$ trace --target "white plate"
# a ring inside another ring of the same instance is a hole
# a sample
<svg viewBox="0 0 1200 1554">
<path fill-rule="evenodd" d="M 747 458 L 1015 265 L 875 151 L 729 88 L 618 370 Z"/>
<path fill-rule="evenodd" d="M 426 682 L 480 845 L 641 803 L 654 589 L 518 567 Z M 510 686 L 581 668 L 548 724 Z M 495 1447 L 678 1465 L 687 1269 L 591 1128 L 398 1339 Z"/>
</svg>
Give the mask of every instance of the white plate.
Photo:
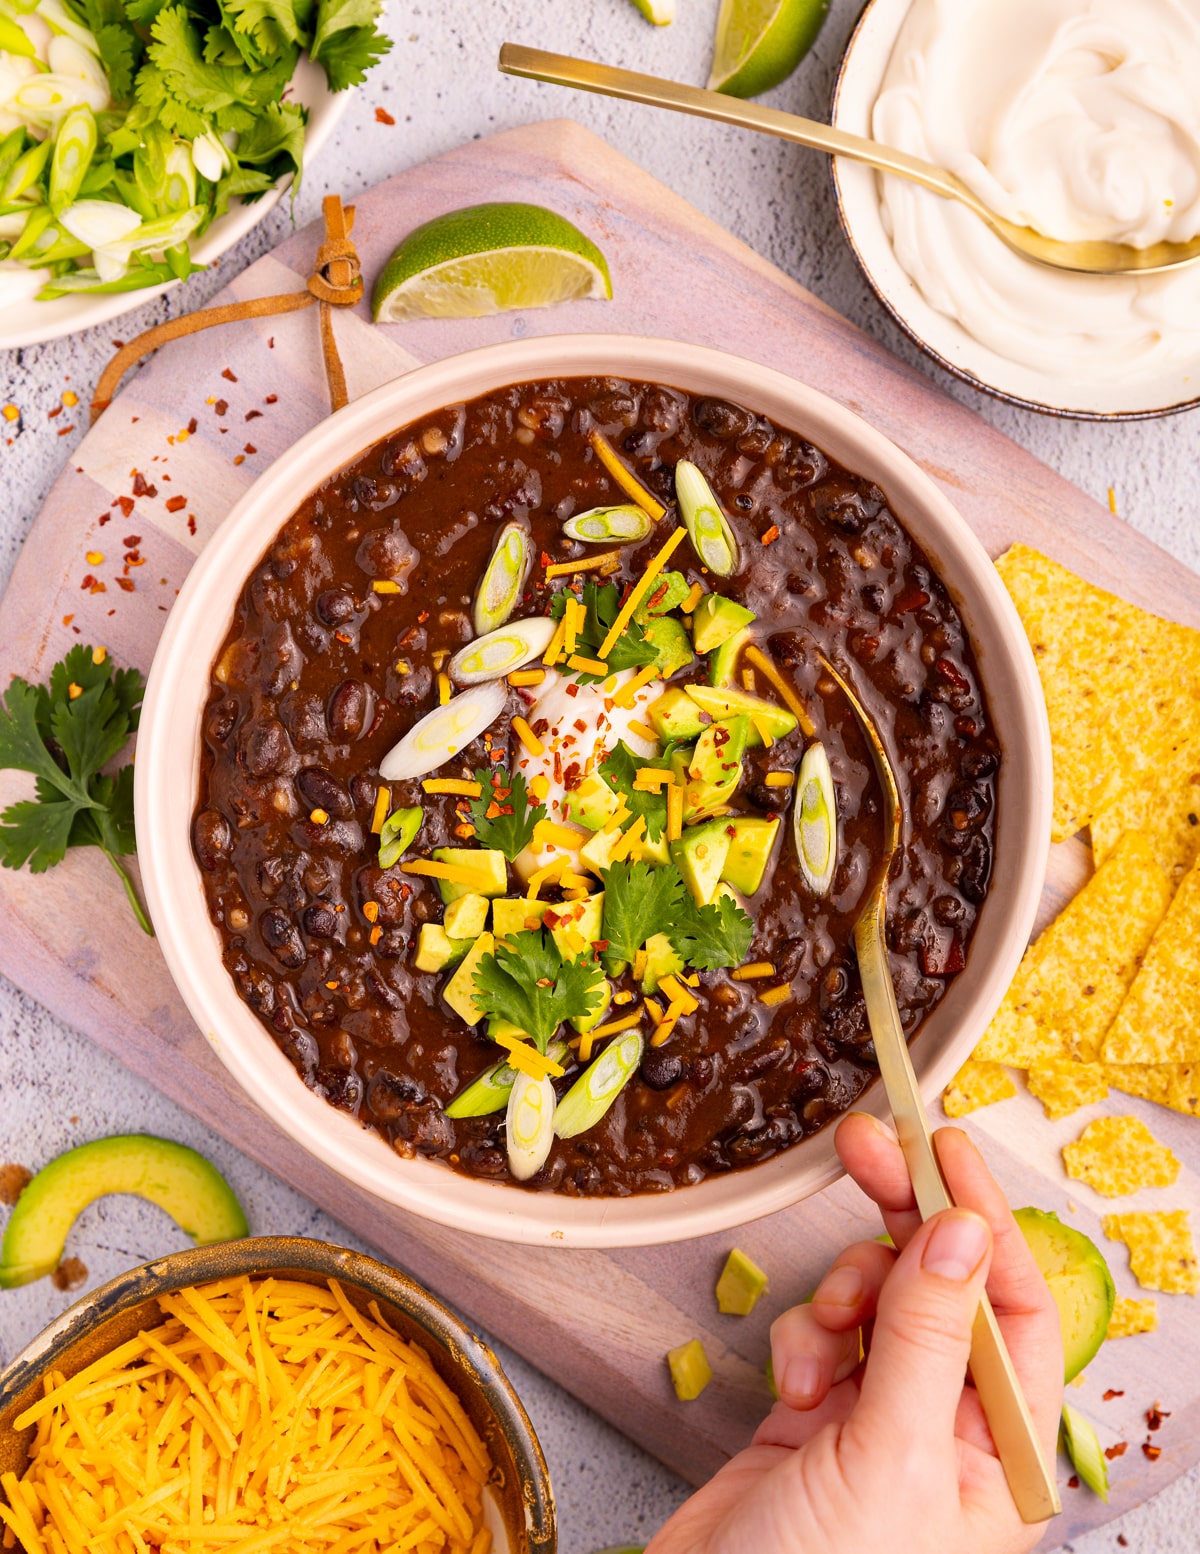
<svg viewBox="0 0 1200 1554">
<path fill-rule="evenodd" d="M 844 233 L 871 287 L 900 328 L 944 369 L 979 389 L 1032 410 L 1084 420 L 1133 420 L 1160 416 L 1200 405 L 1200 361 L 1188 370 L 1116 384 L 1098 384 L 1085 377 L 1053 377 L 1005 359 L 969 335 L 959 323 L 934 309 L 899 263 L 883 221 L 876 174 L 869 167 L 834 158 L 832 178 Z M 897 36 L 912 0 L 869 0 L 844 54 L 835 88 L 831 117 L 836 127 L 868 137 L 871 133 L 871 114 L 882 85 Z"/>
<path fill-rule="evenodd" d="M 125 293 L 70 296 L 42 302 L 22 301 L 0 309 L 0 350 L 42 343 L 104 323 L 143 306 L 147 302 L 182 283 L 172 281 L 160 286 Z M 305 166 L 320 152 L 346 107 L 353 90 L 331 93 L 323 69 L 303 56 L 291 81 L 289 98 L 310 109 L 304 149 Z M 274 207 L 290 185 L 290 177 L 252 205 L 234 199 L 227 214 L 214 222 L 192 248 L 193 261 L 201 265 L 210 265 L 251 230 Z"/>
</svg>

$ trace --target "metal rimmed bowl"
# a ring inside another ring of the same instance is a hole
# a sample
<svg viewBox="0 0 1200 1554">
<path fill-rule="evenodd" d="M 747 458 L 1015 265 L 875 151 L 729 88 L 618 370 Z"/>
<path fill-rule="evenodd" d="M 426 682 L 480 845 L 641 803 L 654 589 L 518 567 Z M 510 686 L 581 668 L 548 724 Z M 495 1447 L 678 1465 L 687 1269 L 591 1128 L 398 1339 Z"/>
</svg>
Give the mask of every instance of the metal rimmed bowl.
<svg viewBox="0 0 1200 1554">
<path fill-rule="evenodd" d="M 17 1433 L 13 1420 L 43 1394 L 42 1377 L 52 1369 L 70 1377 L 162 1318 L 156 1298 L 189 1287 L 240 1276 L 281 1278 L 317 1285 L 336 1278 L 350 1302 L 365 1315 L 372 1300 L 402 1339 L 420 1345 L 460 1402 L 489 1451 L 495 1469 L 486 1495 L 496 1554 L 555 1554 L 557 1543 L 553 1498 L 545 1459 L 527 1414 L 493 1353 L 434 1297 L 401 1273 L 363 1254 L 304 1237 L 258 1237 L 181 1251 L 129 1271 L 93 1290 L 54 1321 L 0 1373 L 0 1472 L 24 1473 L 35 1426 Z"/>
<path fill-rule="evenodd" d="M 1052 376 L 1009 360 L 974 338 L 958 321 L 937 310 L 926 298 L 897 257 L 880 202 L 878 174 L 866 167 L 834 158 L 832 168 L 836 204 L 843 232 L 867 281 L 898 327 L 936 364 L 970 386 L 1018 407 L 1069 419 L 1108 421 L 1152 419 L 1200 406 L 1200 361 L 1159 376 L 1133 377 L 1114 384 L 1098 384 L 1082 371 L 1077 376 Z M 840 61 L 830 116 L 836 127 L 862 135 L 872 134 L 872 114 L 901 28 L 913 0 L 868 0 Z M 1086 286 L 1091 277 L 1063 277 Z"/>
<path fill-rule="evenodd" d="M 466 1176 L 435 1159 L 399 1157 L 383 1140 L 309 1090 L 238 992 L 225 968 L 190 839 L 211 666 L 220 650 L 247 574 L 301 500 L 369 445 L 435 410 L 525 381 L 596 376 L 662 383 L 742 404 L 803 435 L 848 469 L 875 482 L 949 589 L 969 631 L 1002 749 L 994 871 L 967 963 L 912 1043 L 917 1076 L 928 1099 L 938 1094 L 982 1035 L 1016 969 L 1035 920 L 1048 850 L 1051 791 L 1049 734 L 1036 667 L 1015 609 L 983 547 L 938 487 L 909 457 L 850 410 L 783 374 L 710 348 L 633 336 L 579 335 L 513 341 L 427 365 L 372 392 L 308 432 L 242 497 L 197 561 L 171 613 L 153 664 L 138 741 L 136 804 L 141 874 L 167 966 L 197 1023 L 231 1073 L 272 1119 L 317 1158 L 365 1191 L 445 1225 L 516 1242 L 597 1247 L 655 1244 L 714 1233 L 779 1210 L 829 1185 L 842 1174 L 828 1127 L 769 1160 L 671 1192 L 625 1197 L 569 1197 Z M 886 1103 L 876 1085 L 857 1103 L 884 1115 Z"/>
</svg>

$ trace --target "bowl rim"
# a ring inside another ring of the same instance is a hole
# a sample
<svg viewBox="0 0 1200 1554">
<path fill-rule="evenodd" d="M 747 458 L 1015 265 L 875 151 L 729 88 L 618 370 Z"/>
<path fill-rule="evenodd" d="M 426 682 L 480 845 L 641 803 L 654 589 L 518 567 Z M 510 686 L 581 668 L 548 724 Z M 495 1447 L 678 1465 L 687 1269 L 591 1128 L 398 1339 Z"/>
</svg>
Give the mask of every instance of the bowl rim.
<svg viewBox="0 0 1200 1554">
<path fill-rule="evenodd" d="M 944 494 L 911 458 L 851 410 L 782 373 L 712 348 L 641 336 L 561 335 L 506 342 L 426 364 L 362 397 L 306 433 L 243 494 L 196 560 L 168 620 L 150 671 L 135 767 L 135 802 L 145 894 L 168 968 L 197 1024 L 245 1092 L 316 1159 L 386 1201 L 448 1226 L 507 1241 L 585 1247 L 652 1245 L 711 1234 L 786 1208 L 842 1176 L 829 1126 L 765 1162 L 666 1193 L 589 1199 L 523 1190 L 458 1174 L 439 1161 L 398 1158 L 385 1142 L 308 1090 L 236 991 L 222 964 L 190 843 L 201 718 L 208 694 L 208 673 L 249 570 L 303 497 L 377 440 L 433 410 L 515 383 L 552 377 L 609 376 L 669 383 L 693 393 L 717 393 L 755 406 L 884 486 L 891 506 L 931 559 L 967 619 L 981 674 L 994 707 L 999 684 L 1013 694 L 1006 721 L 993 880 L 1002 875 L 1005 891 L 988 890 L 972 944 L 976 974 L 957 977 L 911 1047 L 927 1100 L 937 1095 L 981 1036 L 1019 963 L 1036 917 L 1049 845 L 1051 790 L 1049 730 L 1036 667 L 1014 606 L 980 542 Z M 858 1099 L 857 1109 L 888 1115 L 877 1082 Z M 942 1045 L 932 1053 L 928 1031 L 942 1031 Z M 980 631 L 989 633 L 988 652 L 981 652 Z"/>
<path fill-rule="evenodd" d="M 520 1473 L 528 1554 L 553 1554 L 556 1547 L 555 1507 L 548 1466 L 536 1433 L 523 1404 L 492 1350 L 440 1300 L 408 1275 L 370 1255 L 313 1238 L 283 1235 L 254 1237 L 187 1248 L 141 1264 L 92 1289 L 55 1318 L 0 1370 L 0 1417 L 74 1345 L 109 1320 L 154 1298 L 188 1287 L 244 1275 L 255 1279 L 300 1270 L 356 1286 L 402 1310 L 460 1370 L 464 1383 L 483 1397 Z"/>
<path fill-rule="evenodd" d="M 874 296 L 902 333 L 927 357 L 953 378 L 1003 403 L 1057 419 L 1101 423 L 1118 423 L 1157 420 L 1200 407 L 1200 394 L 1159 407 L 1111 411 L 1068 408 L 994 385 L 952 360 L 923 336 L 894 300 L 866 258 L 847 211 L 843 175 L 856 177 L 870 170 L 833 155 L 829 160 L 836 212 L 841 232 Z M 894 0 L 865 0 L 842 54 L 834 80 L 830 108 L 830 123 L 837 128 L 839 108 L 843 100 L 847 76 L 854 67 L 854 56 L 879 5 Z"/>
</svg>

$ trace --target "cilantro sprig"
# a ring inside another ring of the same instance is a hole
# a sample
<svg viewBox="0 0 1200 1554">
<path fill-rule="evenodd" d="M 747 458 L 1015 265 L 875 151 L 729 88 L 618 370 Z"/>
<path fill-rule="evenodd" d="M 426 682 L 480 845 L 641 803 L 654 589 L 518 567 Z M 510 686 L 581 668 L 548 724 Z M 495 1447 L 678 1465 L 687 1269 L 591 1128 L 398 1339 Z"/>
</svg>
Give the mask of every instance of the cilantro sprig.
<svg viewBox="0 0 1200 1554">
<path fill-rule="evenodd" d="M 698 970 L 712 970 L 741 964 L 745 960 L 753 937 L 754 927 L 752 919 L 728 896 L 720 896 L 713 903 L 697 908 L 689 896 L 686 911 L 675 925 L 666 931 L 675 949 L 688 964 Z"/>
<path fill-rule="evenodd" d="M 60 862 L 70 846 L 98 846 L 119 875 L 137 920 L 147 935 L 154 932 L 119 858 L 135 851 L 132 764 L 110 775 L 101 770 L 116 757 L 138 725 L 145 681 L 135 669 L 115 670 L 105 655 L 78 644 L 52 669 L 49 686 L 37 686 L 14 676 L 6 696 L 0 697 L 0 767 L 30 772 L 36 778 L 36 798 L 10 804 L 0 815 L 0 865 L 11 868 L 28 867 L 37 874 Z"/>
<path fill-rule="evenodd" d="M 482 789 L 481 795 L 468 803 L 477 839 L 483 847 L 499 849 L 511 863 L 530 844 L 535 826 L 546 815 L 545 806 L 540 803 L 528 805 L 526 778 L 519 772 L 500 766 L 490 770 L 485 768 L 476 769 L 474 775 Z"/>
<path fill-rule="evenodd" d="M 584 582 L 580 602 L 584 605 L 585 618 L 582 630 L 577 635 L 577 651 L 583 656 L 595 656 L 620 610 L 621 596 L 616 585 L 609 583 L 601 585 L 590 577 Z M 613 645 L 606 660 L 611 673 L 656 662 L 657 650 L 646 638 L 642 625 L 632 619 Z M 560 590 L 550 601 L 552 619 L 559 620 L 564 613 L 569 590 Z M 581 673 L 577 677 L 580 684 L 598 683 L 604 677 Z"/>
<path fill-rule="evenodd" d="M 743 963 L 755 931 L 750 917 L 727 896 L 701 908 L 696 906 L 678 869 L 672 864 L 654 868 L 644 863 L 616 862 L 604 872 L 604 932 L 608 945 L 604 958 L 606 969 L 617 975 L 654 934 L 664 934 L 684 961 L 698 970 L 712 970 Z"/>
<path fill-rule="evenodd" d="M 651 841 L 658 841 L 666 824 L 666 798 L 662 792 L 652 793 L 636 790 L 634 785 L 637 769 L 671 770 L 670 759 L 639 757 L 620 739 L 600 763 L 599 771 L 611 789 L 622 796 L 632 816 L 645 818 L 646 834 Z"/>
<path fill-rule="evenodd" d="M 576 960 L 563 957 L 549 931 L 542 930 L 518 932 L 496 942 L 495 952 L 482 955 L 474 975 L 476 1005 L 487 1014 L 509 1021 L 530 1036 L 543 1054 L 561 1022 L 593 1013 L 602 997 L 603 972 L 599 964 L 589 956 Z"/>
</svg>

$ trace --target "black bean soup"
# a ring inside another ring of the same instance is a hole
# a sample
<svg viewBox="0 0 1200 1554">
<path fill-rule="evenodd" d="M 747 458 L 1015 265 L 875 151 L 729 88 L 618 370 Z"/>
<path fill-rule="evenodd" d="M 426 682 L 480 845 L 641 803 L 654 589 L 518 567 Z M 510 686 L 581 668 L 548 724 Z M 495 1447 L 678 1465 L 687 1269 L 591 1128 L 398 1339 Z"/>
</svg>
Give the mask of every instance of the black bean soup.
<svg viewBox="0 0 1200 1554">
<path fill-rule="evenodd" d="M 515 518 L 527 526 L 536 559 L 516 614 L 538 616 L 572 579 L 545 570 L 595 549 L 564 537 L 562 523 L 583 510 L 628 500 L 598 460 L 588 434 L 602 432 L 627 466 L 671 511 L 646 540 L 623 548 L 612 581 L 627 591 L 675 524 L 673 466 L 687 458 L 707 476 L 739 543 L 740 565 L 720 590 L 755 613 L 754 639 L 796 688 L 828 753 L 836 792 L 840 843 L 831 888 L 818 898 L 801 878 L 790 818 L 793 790 L 767 783 L 768 773 L 795 770 L 808 742 L 800 732 L 747 751 L 731 813 L 784 817 L 765 885 L 745 906 L 754 923 L 748 960 L 771 963 L 773 985 L 791 984 L 782 1002 L 763 1001 L 763 984 L 716 969 L 692 978 L 695 1007 L 660 1045 L 647 1044 L 638 1069 L 596 1127 L 555 1143 L 528 1188 L 589 1195 L 664 1191 L 774 1156 L 846 1110 L 877 1073 L 851 938 L 881 841 L 881 795 L 845 697 L 821 670 L 812 645 L 843 666 L 884 731 L 910 822 L 889 890 L 892 962 L 903 1025 L 910 1037 L 962 968 L 991 869 L 998 748 L 963 624 L 947 592 L 876 486 L 841 468 L 804 439 L 743 407 L 654 384 L 583 378 L 522 384 L 430 415 L 370 448 L 304 501 L 251 573 L 212 678 L 193 842 L 228 974 L 308 1087 L 408 1154 L 435 1157 L 471 1176 L 507 1179 L 504 1112 L 452 1121 L 443 1108 L 504 1052 L 442 1002 L 446 976 L 413 967 L 420 926 L 442 919 L 437 881 L 379 865 L 372 823 L 384 754 L 439 701 L 438 666 L 473 637 L 471 603 L 501 526 Z M 416 779 L 393 787 L 390 804 L 424 806 L 413 857 L 465 843 L 463 798 L 428 795 Z M 504 718 L 437 773 L 465 777 L 511 746 L 507 718 L 527 710 L 530 692 L 510 689 Z M 686 539 L 669 561 L 691 583 L 714 584 Z M 585 1067 L 574 1051 L 553 1086 L 562 1097 Z M 701 658 L 670 683 L 704 680 Z M 398 591 L 373 592 L 376 579 L 399 580 Z"/>
</svg>

